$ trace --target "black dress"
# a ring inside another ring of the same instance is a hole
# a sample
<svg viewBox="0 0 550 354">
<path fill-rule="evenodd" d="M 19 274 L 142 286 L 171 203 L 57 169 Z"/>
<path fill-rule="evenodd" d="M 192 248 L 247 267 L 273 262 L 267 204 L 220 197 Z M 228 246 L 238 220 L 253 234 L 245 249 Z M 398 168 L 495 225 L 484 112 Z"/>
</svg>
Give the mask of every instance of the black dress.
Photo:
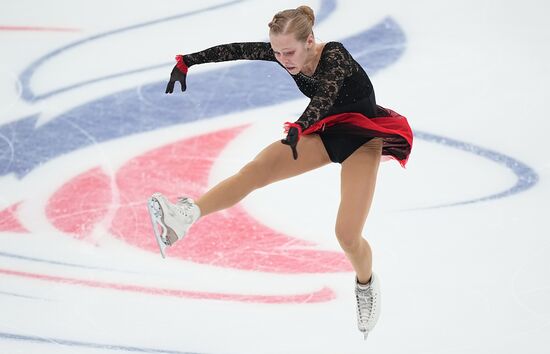
<svg viewBox="0 0 550 354">
<path fill-rule="evenodd" d="M 299 118 L 293 123 L 300 126 L 303 134 L 318 133 L 332 161 L 341 163 L 363 144 L 373 138 L 378 137 L 383 139 L 382 154 L 395 158 L 405 167 L 412 145 L 413 135 L 406 118 L 389 109 L 377 105 L 372 84 L 364 69 L 357 63 L 340 42 L 328 42 L 324 46 L 315 72 L 310 76 L 300 73 L 291 75 L 301 92 L 312 100 Z M 248 42 L 219 45 L 196 53 L 184 55 L 183 60 L 188 67 L 198 64 L 236 60 L 263 60 L 276 62 L 284 68 L 276 59 L 269 42 Z"/>
</svg>

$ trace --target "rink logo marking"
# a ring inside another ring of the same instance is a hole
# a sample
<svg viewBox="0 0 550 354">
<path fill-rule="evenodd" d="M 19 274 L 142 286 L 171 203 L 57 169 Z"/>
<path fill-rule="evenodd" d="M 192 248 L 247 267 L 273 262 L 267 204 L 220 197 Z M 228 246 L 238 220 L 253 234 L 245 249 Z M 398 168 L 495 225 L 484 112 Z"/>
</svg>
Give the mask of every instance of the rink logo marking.
<svg viewBox="0 0 550 354">
<path fill-rule="evenodd" d="M 0 268 L 0 273 L 9 276 L 14 276 L 26 278 L 76 286 L 84 286 L 93 288 L 114 290 L 126 292 L 132 292 L 150 295 L 165 296 L 190 299 L 228 301 L 250 303 L 277 304 L 293 304 L 316 303 L 330 301 L 336 298 L 335 293 L 329 287 L 324 287 L 316 291 L 309 293 L 290 295 L 264 295 L 242 294 L 227 294 L 207 292 L 178 290 L 176 289 L 158 288 L 135 285 L 97 281 L 42 274 L 24 272 Z"/>
<path fill-rule="evenodd" d="M 209 7 L 175 15 L 116 29 L 85 38 L 55 50 L 37 59 L 27 67 L 20 76 L 20 81 L 23 87 L 22 98 L 28 101 L 34 101 L 43 99 L 51 96 L 52 94 L 35 95 L 32 91 L 30 82 L 35 72 L 45 63 L 60 54 L 83 44 L 89 43 L 93 41 L 114 35 L 150 26 L 153 26 L 165 22 L 177 20 L 188 17 L 231 6 L 242 2 L 245 0 L 235 0 L 215 5 Z M 62 92 L 67 90 L 62 90 Z"/>
<path fill-rule="evenodd" d="M 148 196 L 157 191 L 174 198 L 173 193 L 195 197 L 208 190 L 208 178 L 213 165 L 226 145 L 248 126 L 242 126 L 191 137 L 147 152 L 131 159 L 117 170 L 112 178 L 97 168 L 84 172 L 66 183 L 53 194 L 46 207 L 46 215 L 56 228 L 79 239 L 90 241 L 90 232 L 109 215 L 113 215 L 110 228 L 111 233 L 131 245 L 156 253 L 158 248 L 152 234 L 150 221 L 144 203 Z M 221 213 L 217 213 L 200 220 L 186 238 L 169 250 L 169 256 L 207 265 L 246 270 L 280 273 L 310 273 L 351 272 L 352 268 L 343 252 L 317 250 L 314 243 L 289 236 L 265 226 L 253 217 L 241 206 L 237 205 Z M 113 206 L 112 185 L 116 185 L 119 202 Z M 186 153 L 173 154 L 174 150 Z"/>
<path fill-rule="evenodd" d="M 25 295 L 21 294 L 8 292 L 0 291 L 0 295 L 8 296 L 13 297 L 26 299 L 37 300 L 47 301 L 51 301 L 52 300 L 42 298 Z"/>
<path fill-rule="evenodd" d="M 144 353 L 175 354 L 200 354 L 195 352 L 185 352 L 150 348 L 129 346 L 96 343 L 71 340 L 48 337 L 34 336 L 0 332 L 0 339 L 48 344 L 52 345 L 61 346 L 88 348 L 109 350 L 133 352 Z"/>
<path fill-rule="evenodd" d="M 33 92 L 31 88 L 30 82 L 35 72 L 46 62 L 67 51 L 89 43 L 115 35 L 167 22 L 181 19 L 236 5 L 246 0 L 235 0 L 205 8 L 141 23 L 109 31 L 89 37 L 80 40 L 60 48 L 39 58 L 29 65 L 19 77 L 23 87 L 22 98 L 29 101 L 41 100 L 79 87 L 102 81 L 137 73 L 156 69 L 162 67 L 168 67 L 173 65 L 173 61 L 150 66 L 146 66 L 136 69 L 117 73 L 97 78 L 92 80 L 84 81 L 65 87 L 38 95 Z M 336 8 L 336 0 L 322 0 L 320 8 L 316 15 L 316 24 L 322 23 Z"/>
<path fill-rule="evenodd" d="M 25 26 L 0 26 L 0 31 L 17 31 L 40 32 L 80 32 L 81 30 L 82 29 L 72 28 L 50 27 Z"/>
<path fill-rule="evenodd" d="M 20 204 L 21 203 L 17 203 L 3 210 L 0 210 L 0 232 L 28 233 L 28 231 L 17 218 L 17 210 Z"/>
<path fill-rule="evenodd" d="M 116 270 L 109 268 L 93 266 L 77 264 L 73 263 L 56 261 L 52 260 L 26 256 L 12 253 L 0 252 L 0 257 L 10 258 L 15 259 L 46 264 L 77 268 L 86 269 L 90 269 L 108 271 L 116 271 L 122 273 L 127 273 L 136 274 L 136 272 L 125 271 L 121 270 Z"/>
<path fill-rule="evenodd" d="M 430 209 L 457 206 L 470 204 L 504 198 L 527 190 L 536 185 L 539 180 L 539 176 L 532 168 L 518 160 L 504 154 L 472 144 L 449 138 L 424 132 L 415 131 L 414 136 L 419 139 L 471 153 L 480 157 L 490 160 L 499 164 L 513 172 L 516 177 L 516 183 L 509 188 L 501 192 L 473 199 L 449 203 L 422 208 L 416 208 L 411 210 Z"/>
</svg>

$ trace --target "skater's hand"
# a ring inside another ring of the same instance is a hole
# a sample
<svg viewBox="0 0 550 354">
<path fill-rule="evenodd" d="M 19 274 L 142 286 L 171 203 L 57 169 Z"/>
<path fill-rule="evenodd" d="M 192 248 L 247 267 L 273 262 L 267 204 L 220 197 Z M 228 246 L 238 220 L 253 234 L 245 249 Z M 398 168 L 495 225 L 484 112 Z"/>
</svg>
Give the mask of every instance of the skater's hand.
<svg viewBox="0 0 550 354">
<path fill-rule="evenodd" d="M 297 124 L 293 124 L 289 126 L 288 127 L 287 138 L 281 140 L 282 143 L 291 147 L 294 160 L 297 160 L 298 156 L 297 149 L 296 147 L 301 135 L 301 127 Z"/>
<path fill-rule="evenodd" d="M 182 93 L 186 90 L 186 76 L 188 71 L 188 67 L 184 61 L 182 55 L 177 55 L 175 59 L 176 59 L 177 63 L 174 67 L 171 73 L 169 82 L 168 82 L 165 93 L 173 93 L 174 86 L 176 81 L 180 81 Z"/>
</svg>

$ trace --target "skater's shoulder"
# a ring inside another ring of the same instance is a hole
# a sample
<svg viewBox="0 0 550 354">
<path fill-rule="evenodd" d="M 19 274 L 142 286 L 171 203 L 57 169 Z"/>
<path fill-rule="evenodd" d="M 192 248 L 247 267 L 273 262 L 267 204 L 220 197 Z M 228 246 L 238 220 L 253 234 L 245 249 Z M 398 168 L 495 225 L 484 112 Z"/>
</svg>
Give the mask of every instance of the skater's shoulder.
<svg viewBox="0 0 550 354">
<path fill-rule="evenodd" d="M 353 62 L 353 58 L 349 52 L 344 46 L 341 42 L 334 41 L 330 41 L 325 43 L 321 57 L 322 61 L 323 61 L 331 67 L 350 66 Z"/>
<path fill-rule="evenodd" d="M 347 50 L 342 42 L 336 41 L 327 41 L 324 46 L 324 50 L 330 51 L 330 50 L 334 51 L 335 50 L 342 50 L 347 52 Z"/>
<path fill-rule="evenodd" d="M 327 57 L 331 57 L 348 58 L 352 56 L 349 52 L 341 42 L 335 41 L 329 41 L 324 44 L 323 51 L 323 56 Z"/>
</svg>

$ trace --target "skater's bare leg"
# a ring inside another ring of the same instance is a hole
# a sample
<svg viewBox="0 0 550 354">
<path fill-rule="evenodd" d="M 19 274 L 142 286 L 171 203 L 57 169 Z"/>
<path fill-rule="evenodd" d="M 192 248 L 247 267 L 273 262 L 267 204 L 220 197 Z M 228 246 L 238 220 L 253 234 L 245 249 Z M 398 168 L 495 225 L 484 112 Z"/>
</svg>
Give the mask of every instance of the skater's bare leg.
<svg viewBox="0 0 550 354">
<path fill-rule="evenodd" d="M 341 200 L 338 212 L 335 231 L 339 242 L 346 255 L 353 267 L 360 283 L 367 283 L 372 276 L 372 256 L 371 249 L 368 243 L 362 236 L 362 231 L 373 199 L 378 169 L 381 157 L 382 143 L 381 139 L 373 139 L 357 150 L 342 163 L 341 176 Z"/>
<path fill-rule="evenodd" d="M 254 190 L 265 186 L 274 182 L 289 178 L 320 167 L 330 163 L 330 159 L 318 134 L 302 136 L 297 145 L 298 159 L 294 161 L 290 147 L 278 141 L 271 144 L 264 149 L 250 162 L 243 167 L 239 172 L 219 183 L 194 202 L 199 206 L 202 216 L 233 206 Z"/>
</svg>

